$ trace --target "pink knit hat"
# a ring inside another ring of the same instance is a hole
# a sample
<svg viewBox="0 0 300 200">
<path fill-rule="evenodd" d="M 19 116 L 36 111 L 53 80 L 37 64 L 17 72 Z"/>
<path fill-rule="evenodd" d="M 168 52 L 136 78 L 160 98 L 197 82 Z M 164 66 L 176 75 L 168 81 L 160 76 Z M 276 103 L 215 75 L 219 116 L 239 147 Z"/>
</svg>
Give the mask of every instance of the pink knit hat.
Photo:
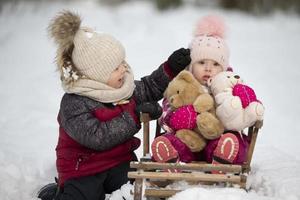
<svg viewBox="0 0 300 200">
<path fill-rule="evenodd" d="M 225 72 L 229 66 L 229 49 L 224 39 L 225 31 L 225 25 L 221 18 L 214 16 L 207 16 L 199 20 L 197 24 L 196 29 L 194 35 L 195 36 L 192 40 L 190 44 L 191 54 L 191 65 L 194 63 L 199 61 L 203 59 L 209 59 L 213 60 L 217 62 L 222 66 Z"/>
</svg>

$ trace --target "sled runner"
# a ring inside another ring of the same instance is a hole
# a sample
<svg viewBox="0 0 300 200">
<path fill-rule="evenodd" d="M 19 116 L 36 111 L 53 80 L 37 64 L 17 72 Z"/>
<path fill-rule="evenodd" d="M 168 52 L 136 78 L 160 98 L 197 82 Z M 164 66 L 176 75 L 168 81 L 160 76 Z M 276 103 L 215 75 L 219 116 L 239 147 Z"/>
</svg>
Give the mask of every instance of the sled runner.
<svg viewBox="0 0 300 200">
<path fill-rule="evenodd" d="M 128 174 L 128 178 L 135 179 L 134 192 L 134 200 L 141 200 L 144 195 L 145 198 L 152 197 L 159 197 L 164 198 L 169 197 L 182 190 L 174 189 L 170 187 L 165 187 L 177 181 L 185 181 L 191 184 L 203 184 L 208 185 L 219 184 L 223 184 L 227 186 L 238 186 L 241 188 L 246 189 L 247 175 L 251 170 L 250 166 L 255 145 L 258 132 L 263 125 L 263 121 L 258 121 L 252 126 L 248 128 L 248 136 L 250 140 L 246 161 L 242 165 L 224 164 L 211 164 L 204 162 L 180 163 L 160 163 L 152 161 L 149 152 L 149 135 L 150 127 L 149 129 L 150 118 L 148 114 L 144 113 L 141 116 L 141 121 L 143 124 L 143 156 L 139 162 L 131 162 L 130 166 L 138 171 L 130 172 Z M 157 121 L 156 133 L 160 131 L 160 127 Z M 176 169 L 176 173 L 171 173 L 167 171 L 175 171 Z M 222 171 L 222 173 L 214 173 L 212 172 Z"/>
</svg>

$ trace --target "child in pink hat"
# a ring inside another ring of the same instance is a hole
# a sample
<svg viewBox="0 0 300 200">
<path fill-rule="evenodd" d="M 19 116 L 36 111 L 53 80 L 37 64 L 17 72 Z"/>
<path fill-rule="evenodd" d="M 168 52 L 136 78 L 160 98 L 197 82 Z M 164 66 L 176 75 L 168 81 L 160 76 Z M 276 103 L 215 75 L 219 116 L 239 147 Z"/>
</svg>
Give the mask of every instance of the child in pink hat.
<svg viewBox="0 0 300 200">
<path fill-rule="evenodd" d="M 161 126 L 165 131 L 165 133 L 155 138 L 152 145 L 153 160 L 160 162 L 166 162 L 175 161 L 190 162 L 196 160 L 206 160 L 207 162 L 220 163 L 229 163 L 240 164 L 244 162 L 246 157 L 248 145 L 249 143 L 246 136 L 234 131 L 226 130 L 220 137 L 209 140 L 203 151 L 197 154 L 190 151 L 188 147 L 175 136 L 174 131 L 174 125 L 170 119 L 177 121 L 176 118 L 180 118 L 180 112 L 173 113 L 170 108 L 166 99 L 163 100 L 163 113 L 160 122 Z M 224 39 L 225 35 L 225 26 L 221 18 L 214 16 L 206 16 L 199 21 L 196 27 L 194 37 L 189 46 L 191 53 L 191 62 L 187 69 L 192 73 L 206 91 L 210 93 L 209 88 L 207 84 L 208 80 L 223 71 L 229 71 L 233 70 L 229 66 L 229 49 Z M 184 123 L 180 125 L 176 125 L 188 129 L 190 127 L 184 127 Z"/>
</svg>

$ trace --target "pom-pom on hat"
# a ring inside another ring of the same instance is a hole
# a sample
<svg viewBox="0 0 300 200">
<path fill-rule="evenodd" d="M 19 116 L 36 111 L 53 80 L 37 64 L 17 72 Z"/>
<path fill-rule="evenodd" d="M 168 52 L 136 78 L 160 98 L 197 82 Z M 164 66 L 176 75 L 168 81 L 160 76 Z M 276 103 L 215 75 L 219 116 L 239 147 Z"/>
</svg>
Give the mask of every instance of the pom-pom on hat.
<svg viewBox="0 0 300 200">
<path fill-rule="evenodd" d="M 103 83 L 107 82 L 111 74 L 125 59 L 125 50 L 122 44 L 111 35 L 103 33 L 99 33 L 90 28 L 85 27 L 81 27 L 81 19 L 79 15 L 70 11 L 64 10 L 57 15 L 51 22 L 48 28 L 50 35 L 54 39 L 58 46 L 56 61 L 60 72 L 63 85 L 67 86 L 75 82 L 82 77 Z"/>
<path fill-rule="evenodd" d="M 191 54 L 191 65 L 194 63 L 204 59 L 209 59 L 213 60 L 217 62 L 222 66 L 225 72 L 229 66 L 229 49 L 224 39 L 225 35 L 225 25 L 221 18 L 216 16 L 206 16 L 199 20 L 196 27 L 194 34 L 195 37 L 192 40 L 190 44 Z"/>
</svg>

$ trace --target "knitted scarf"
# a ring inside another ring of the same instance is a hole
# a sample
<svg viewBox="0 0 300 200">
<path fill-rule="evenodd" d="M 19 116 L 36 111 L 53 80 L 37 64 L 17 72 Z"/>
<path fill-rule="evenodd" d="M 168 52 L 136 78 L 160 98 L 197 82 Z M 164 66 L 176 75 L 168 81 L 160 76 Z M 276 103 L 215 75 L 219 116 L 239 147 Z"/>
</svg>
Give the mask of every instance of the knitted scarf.
<svg viewBox="0 0 300 200">
<path fill-rule="evenodd" d="M 111 87 L 106 84 L 93 80 L 83 77 L 79 78 L 78 80 L 71 84 L 66 84 L 62 83 L 62 86 L 66 93 L 71 93 L 79 95 L 88 97 L 96 101 L 98 101 L 104 103 L 117 103 L 123 100 L 125 100 L 131 97 L 135 88 L 134 79 L 134 77 L 131 69 L 129 68 L 125 75 L 124 83 L 123 83 L 122 87 L 117 89 Z"/>
</svg>

